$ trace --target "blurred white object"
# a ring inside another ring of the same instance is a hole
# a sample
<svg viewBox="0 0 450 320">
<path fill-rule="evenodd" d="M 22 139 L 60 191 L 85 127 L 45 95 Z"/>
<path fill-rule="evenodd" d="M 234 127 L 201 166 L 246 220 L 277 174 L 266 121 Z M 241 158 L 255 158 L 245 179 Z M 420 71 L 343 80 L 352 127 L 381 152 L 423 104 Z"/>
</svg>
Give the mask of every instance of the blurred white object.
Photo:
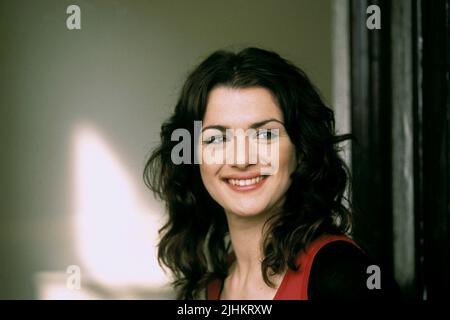
<svg viewBox="0 0 450 320">
<path fill-rule="evenodd" d="M 74 213 L 73 217 L 74 237 L 77 260 L 72 263 L 80 267 L 82 290 L 67 289 L 66 282 L 69 275 L 65 271 L 54 273 L 42 273 L 37 275 L 38 289 L 38 297 L 44 299 L 72 299 L 121 298 L 125 299 L 144 298 L 171 298 L 172 296 L 168 287 L 169 279 L 157 262 L 158 229 L 162 226 L 162 205 L 155 201 L 151 203 L 139 196 L 135 183 L 143 183 L 141 174 L 137 177 L 130 176 L 118 157 L 92 126 L 81 125 L 76 128 L 73 140 L 73 173 Z M 147 198 L 151 198 L 150 191 Z"/>
<path fill-rule="evenodd" d="M 98 283 L 93 282 L 92 280 L 85 277 L 82 278 L 82 284 L 79 290 L 74 289 L 67 285 L 69 274 L 62 272 L 41 272 L 35 274 L 34 282 L 37 289 L 36 296 L 42 300 L 102 300 L 125 299 L 175 299 L 174 291 L 168 285 L 163 287 L 157 288 L 153 290 L 138 290 L 135 288 L 128 288 L 124 287 L 120 288 L 114 287 L 115 288 L 105 287 Z"/>
</svg>

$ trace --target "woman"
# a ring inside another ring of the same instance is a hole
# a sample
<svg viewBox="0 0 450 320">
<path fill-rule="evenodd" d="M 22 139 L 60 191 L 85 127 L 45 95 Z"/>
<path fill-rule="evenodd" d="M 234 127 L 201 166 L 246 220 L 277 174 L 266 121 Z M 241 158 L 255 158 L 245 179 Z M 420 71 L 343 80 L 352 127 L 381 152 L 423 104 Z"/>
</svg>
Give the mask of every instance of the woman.
<svg viewBox="0 0 450 320">
<path fill-rule="evenodd" d="M 367 269 L 372 263 L 348 235 L 352 225 L 351 211 L 342 204 L 348 181 L 347 167 L 338 155 L 338 143 L 348 139 L 351 135 L 336 135 L 334 131 L 334 116 L 332 110 L 326 107 L 306 75 L 298 68 L 275 53 L 257 48 L 248 48 L 236 54 L 224 51 L 214 52 L 192 72 L 184 85 L 173 115 L 161 126 L 161 145 L 153 152 L 145 167 L 144 178 L 147 185 L 166 203 L 169 219 L 162 229 L 158 255 L 159 261 L 173 272 L 179 299 L 195 299 L 205 297 L 209 299 L 309 299 L 378 297 L 390 292 L 384 284 L 369 285 Z M 186 131 L 192 139 L 186 148 L 179 152 L 179 140 L 172 134 L 178 130 Z M 201 135 L 196 132 L 196 121 L 201 121 Z M 177 154 L 186 161 L 174 160 Z"/>
</svg>

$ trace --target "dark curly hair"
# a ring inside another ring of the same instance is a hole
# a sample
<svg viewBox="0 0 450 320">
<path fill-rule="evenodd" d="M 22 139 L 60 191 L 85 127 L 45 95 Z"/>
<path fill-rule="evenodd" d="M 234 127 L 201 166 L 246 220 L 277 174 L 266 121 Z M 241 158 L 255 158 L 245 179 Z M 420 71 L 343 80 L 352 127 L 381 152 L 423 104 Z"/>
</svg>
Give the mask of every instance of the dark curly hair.
<svg viewBox="0 0 450 320">
<path fill-rule="evenodd" d="M 352 216 L 349 208 L 343 204 L 345 190 L 349 181 L 349 172 L 344 162 L 338 155 L 339 143 L 353 137 L 349 134 L 336 136 L 333 111 L 324 105 L 316 89 L 303 71 L 274 52 L 256 48 L 247 48 L 237 53 L 220 50 L 213 53 L 190 73 L 184 85 L 173 114 L 161 127 L 161 143 L 152 153 L 145 166 L 143 177 L 146 184 L 165 203 L 169 221 L 160 229 L 161 238 L 158 249 L 158 261 L 169 268 L 175 276 L 174 284 L 180 299 L 195 299 L 200 297 L 207 284 L 215 278 L 225 279 L 228 272 L 227 258 L 229 254 L 228 226 L 223 208 L 213 200 L 202 183 L 198 164 L 174 164 L 171 159 L 172 148 L 178 143 L 171 139 L 172 132 L 179 128 L 185 128 L 194 136 L 194 120 L 203 120 L 206 109 L 208 94 L 214 87 L 223 86 L 234 88 L 264 87 L 274 95 L 284 116 L 286 130 L 295 147 L 297 159 L 301 159 L 291 176 L 292 182 L 287 192 L 282 213 L 272 217 L 264 237 L 261 270 L 264 281 L 270 286 L 274 286 L 269 278 L 272 274 L 280 273 L 287 267 L 297 271 L 296 258 L 299 252 L 320 234 L 346 234 L 351 230 Z M 193 158 L 196 152 L 191 152 Z"/>
</svg>

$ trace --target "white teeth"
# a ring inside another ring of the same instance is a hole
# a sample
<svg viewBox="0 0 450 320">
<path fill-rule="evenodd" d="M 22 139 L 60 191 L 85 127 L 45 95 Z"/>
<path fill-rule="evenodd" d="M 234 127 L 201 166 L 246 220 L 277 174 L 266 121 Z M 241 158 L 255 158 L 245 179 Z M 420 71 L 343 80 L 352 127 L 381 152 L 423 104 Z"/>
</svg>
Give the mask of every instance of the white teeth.
<svg viewBox="0 0 450 320">
<path fill-rule="evenodd" d="M 228 179 L 228 183 L 229 183 L 233 185 L 243 186 L 247 186 L 255 184 L 259 182 L 264 179 L 264 176 L 258 176 L 258 177 L 250 179 Z"/>
</svg>

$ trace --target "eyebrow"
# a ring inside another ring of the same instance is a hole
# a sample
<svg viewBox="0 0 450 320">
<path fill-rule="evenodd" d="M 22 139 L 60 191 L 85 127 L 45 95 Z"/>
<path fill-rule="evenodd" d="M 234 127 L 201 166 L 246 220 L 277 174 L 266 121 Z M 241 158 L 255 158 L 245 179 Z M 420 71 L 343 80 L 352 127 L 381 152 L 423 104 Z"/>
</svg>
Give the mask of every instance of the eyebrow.
<svg viewBox="0 0 450 320">
<path fill-rule="evenodd" d="M 284 127 L 284 123 L 279 120 L 274 118 L 270 118 L 262 121 L 256 122 L 250 125 L 248 129 L 255 129 L 260 127 L 270 122 L 277 122 L 283 125 Z M 216 129 L 221 131 L 224 132 L 226 131 L 227 127 L 222 125 L 210 125 L 205 127 L 204 127 L 201 132 L 202 132 L 208 129 Z"/>
</svg>

